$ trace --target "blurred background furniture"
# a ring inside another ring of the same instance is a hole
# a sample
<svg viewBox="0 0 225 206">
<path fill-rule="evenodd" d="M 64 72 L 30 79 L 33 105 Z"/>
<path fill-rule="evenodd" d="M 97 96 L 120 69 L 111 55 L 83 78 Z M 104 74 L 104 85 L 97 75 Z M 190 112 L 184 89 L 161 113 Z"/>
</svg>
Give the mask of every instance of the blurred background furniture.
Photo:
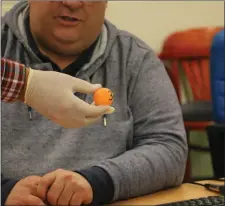
<svg viewBox="0 0 225 206">
<path fill-rule="evenodd" d="M 206 129 L 209 142 L 210 152 L 212 161 L 213 173 L 213 178 L 220 178 L 225 177 L 225 170 L 224 172 L 225 166 L 225 125 L 223 124 L 219 124 L 215 123 L 217 124 L 209 125 Z"/>
<path fill-rule="evenodd" d="M 193 28 L 176 32 L 168 36 L 163 45 L 162 51 L 159 56 L 164 63 L 168 73 L 174 86 L 181 105 L 185 127 L 187 134 L 187 138 L 189 146 L 189 154 L 191 150 L 209 151 L 209 148 L 190 144 L 189 139 L 189 132 L 193 130 L 206 131 L 206 127 L 212 124 L 213 119 L 212 108 L 210 84 L 210 65 L 209 58 L 211 45 L 214 35 L 223 29 L 223 27 L 203 27 L 201 28 Z M 191 180 L 191 165 L 190 158 L 188 158 L 184 182 Z"/>
<path fill-rule="evenodd" d="M 224 159 L 225 153 L 225 69 L 224 60 L 225 56 L 224 43 L 224 29 L 215 35 L 213 39 L 211 48 L 210 53 L 210 65 L 211 93 L 212 97 L 213 119 L 214 123 L 208 126 L 206 130 L 207 130 L 207 135 L 208 137 L 211 154 L 213 170 L 214 178 L 218 178 L 225 177 L 225 171 L 224 173 L 225 163 L 225 157 Z"/>
</svg>

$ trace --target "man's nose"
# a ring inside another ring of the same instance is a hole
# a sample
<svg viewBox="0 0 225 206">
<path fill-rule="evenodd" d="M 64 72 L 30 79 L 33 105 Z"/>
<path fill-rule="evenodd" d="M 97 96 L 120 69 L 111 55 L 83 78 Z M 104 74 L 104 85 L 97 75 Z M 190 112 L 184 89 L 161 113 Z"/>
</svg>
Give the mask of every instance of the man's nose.
<svg viewBox="0 0 225 206">
<path fill-rule="evenodd" d="M 83 1 L 75 0 L 63 0 L 62 3 L 63 5 L 67 7 L 71 10 L 73 10 L 83 7 Z"/>
</svg>

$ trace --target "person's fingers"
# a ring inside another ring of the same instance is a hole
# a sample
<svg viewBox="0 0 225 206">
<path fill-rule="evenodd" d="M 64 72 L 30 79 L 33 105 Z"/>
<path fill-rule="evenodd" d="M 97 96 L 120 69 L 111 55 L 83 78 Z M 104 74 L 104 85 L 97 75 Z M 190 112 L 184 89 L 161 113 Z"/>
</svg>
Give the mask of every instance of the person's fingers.
<svg viewBox="0 0 225 206">
<path fill-rule="evenodd" d="M 109 109 L 104 113 L 107 114 L 111 114 L 115 112 L 115 108 L 110 106 L 109 105 Z"/>
<path fill-rule="evenodd" d="M 29 195 L 24 201 L 21 205 L 34 206 L 34 205 L 37 206 L 44 206 L 45 204 L 41 199 L 35 196 L 31 195 Z"/>
<path fill-rule="evenodd" d="M 85 112 L 85 116 L 92 117 L 97 117 L 101 116 L 105 114 L 112 114 L 115 110 L 115 108 L 108 106 L 98 106 L 88 105 L 90 106 L 86 108 Z"/>
<path fill-rule="evenodd" d="M 72 206 L 80 206 L 83 202 L 83 200 L 81 199 L 83 199 L 81 195 L 78 193 L 74 193 L 71 199 L 70 200 L 69 205 Z"/>
<path fill-rule="evenodd" d="M 87 126 L 95 123 L 99 120 L 100 120 L 102 116 L 98 116 L 100 117 L 86 117 L 84 121 L 84 125 Z"/>
<path fill-rule="evenodd" d="M 110 106 L 109 110 L 106 110 L 108 111 L 104 114 L 110 114 L 114 113 L 115 109 L 115 108 Z M 91 105 L 96 106 L 94 100 L 91 104 Z"/>
<path fill-rule="evenodd" d="M 69 205 L 69 203 L 76 189 L 76 185 L 73 182 L 69 181 L 71 182 L 67 182 L 63 190 L 63 191 L 60 196 L 57 203 L 59 204 L 57 205 Z"/>
<path fill-rule="evenodd" d="M 82 80 L 78 78 L 73 78 L 73 92 L 78 92 L 88 94 L 95 92 L 96 90 L 102 87 L 102 85 L 100 84 L 92 84 L 86 81 Z"/>
<path fill-rule="evenodd" d="M 24 179 L 22 180 L 25 181 L 26 185 L 30 185 L 28 186 L 32 185 L 34 187 L 38 184 L 41 179 L 41 177 L 39 176 L 29 176 Z"/>
<path fill-rule="evenodd" d="M 74 106 L 76 111 L 80 111 L 82 112 L 84 116 L 93 117 L 97 117 L 101 116 L 105 114 L 112 114 L 115 110 L 116 109 L 110 106 L 107 106 L 103 105 L 99 106 L 91 105 L 84 101 L 80 99 L 75 96 L 74 97 Z"/>
<path fill-rule="evenodd" d="M 49 189 L 47 193 L 47 201 L 52 205 L 59 205 L 58 202 L 59 199 L 61 194 L 62 194 L 63 190 L 64 190 L 65 184 L 64 178 L 56 178 L 56 179 Z"/>
<path fill-rule="evenodd" d="M 53 172 L 49 173 L 48 173 L 41 178 L 37 186 L 37 196 L 41 198 L 42 200 L 46 200 L 46 195 L 49 188 L 53 183 L 54 182 L 56 178 L 56 174 Z"/>
</svg>

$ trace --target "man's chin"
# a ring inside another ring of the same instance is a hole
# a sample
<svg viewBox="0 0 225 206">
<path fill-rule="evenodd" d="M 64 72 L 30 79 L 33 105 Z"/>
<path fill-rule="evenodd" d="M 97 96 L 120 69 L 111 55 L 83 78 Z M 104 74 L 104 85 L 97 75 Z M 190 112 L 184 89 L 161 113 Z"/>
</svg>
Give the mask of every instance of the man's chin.
<svg viewBox="0 0 225 206">
<path fill-rule="evenodd" d="M 62 44 L 69 45 L 67 46 L 72 45 L 73 45 L 77 43 L 79 41 L 74 41 L 74 40 L 66 38 L 62 38 L 61 37 L 57 38 L 57 43 Z"/>
<path fill-rule="evenodd" d="M 60 47 L 59 46 L 49 49 L 52 53 L 57 54 L 57 55 L 62 57 L 66 57 L 70 58 L 72 56 L 76 56 L 80 54 L 79 50 L 72 48 L 67 48 L 66 46 Z"/>
<path fill-rule="evenodd" d="M 37 41 L 39 46 L 42 50 L 47 52 L 48 51 L 53 54 L 56 54 L 62 56 L 72 56 L 77 54 L 75 53 L 80 53 L 80 49 L 82 51 L 82 45 L 81 41 L 77 40 L 73 38 L 69 38 L 68 36 L 64 37 L 59 35 L 53 34 L 50 36 L 48 36 L 48 38 L 45 36 L 40 37 L 42 38 L 37 38 Z"/>
<path fill-rule="evenodd" d="M 60 43 L 65 44 L 69 44 L 73 45 L 77 43 L 79 40 L 78 36 L 77 38 L 73 33 L 73 35 L 63 32 L 59 32 L 55 34 L 53 34 L 53 35 L 56 41 L 58 41 Z"/>
</svg>

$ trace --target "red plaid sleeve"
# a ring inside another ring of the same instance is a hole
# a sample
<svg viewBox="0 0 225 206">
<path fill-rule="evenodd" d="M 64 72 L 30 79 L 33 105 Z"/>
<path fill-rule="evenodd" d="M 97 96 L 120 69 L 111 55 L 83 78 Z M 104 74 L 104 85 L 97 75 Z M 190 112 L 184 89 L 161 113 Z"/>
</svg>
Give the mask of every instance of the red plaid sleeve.
<svg viewBox="0 0 225 206">
<path fill-rule="evenodd" d="M 1 58 L 1 101 L 6 102 L 13 102 L 17 100 L 19 98 L 20 94 L 21 91 L 25 82 L 26 73 L 25 66 L 22 64 L 3 58 Z"/>
</svg>

